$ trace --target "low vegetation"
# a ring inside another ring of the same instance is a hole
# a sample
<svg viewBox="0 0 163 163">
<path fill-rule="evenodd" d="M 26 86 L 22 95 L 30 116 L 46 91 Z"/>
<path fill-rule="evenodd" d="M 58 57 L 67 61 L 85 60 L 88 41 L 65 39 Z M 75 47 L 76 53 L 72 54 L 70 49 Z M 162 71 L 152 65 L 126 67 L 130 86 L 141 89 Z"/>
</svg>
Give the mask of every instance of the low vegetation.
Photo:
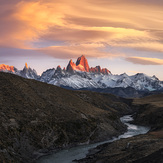
<svg viewBox="0 0 163 163">
<path fill-rule="evenodd" d="M 0 124 L 0 157 L 2 161 L 7 162 L 11 161 L 18 162 L 32 162 L 42 154 L 48 153 L 53 150 L 58 150 L 77 145 L 81 143 L 96 142 L 118 135 L 126 130 L 125 126 L 120 122 L 119 118 L 121 114 L 127 113 L 131 110 L 125 100 L 108 94 L 100 94 L 87 91 L 72 91 L 43 83 L 34 80 L 30 80 L 11 74 L 0 72 Z"/>
</svg>

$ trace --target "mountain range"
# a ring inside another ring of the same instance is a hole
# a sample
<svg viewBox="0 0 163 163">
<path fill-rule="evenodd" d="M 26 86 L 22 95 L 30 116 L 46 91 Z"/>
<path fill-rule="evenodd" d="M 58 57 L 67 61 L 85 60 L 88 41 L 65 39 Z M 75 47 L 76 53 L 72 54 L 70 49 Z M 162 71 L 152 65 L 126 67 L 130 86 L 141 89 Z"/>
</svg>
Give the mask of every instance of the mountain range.
<svg viewBox="0 0 163 163">
<path fill-rule="evenodd" d="M 41 77 L 37 74 L 36 70 L 33 69 L 29 67 L 28 66 L 26 62 L 25 67 L 24 66 L 23 70 L 19 70 L 13 66 L 10 66 L 2 64 L 0 66 L 0 71 L 2 71 L 12 73 L 21 76 L 25 78 L 33 79 L 62 87 L 72 89 L 83 89 L 96 91 L 101 92 L 111 93 L 124 97 L 130 97 L 131 94 L 133 98 L 134 97 L 138 97 L 145 94 L 146 92 L 159 91 L 163 91 L 163 81 L 161 81 L 155 76 L 150 77 L 142 73 L 137 73 L 136 75 L 130 76 L 129 76 L 125 73 L 119 75 L 115 75 L 111 73 L 111 71 L 106 68 L 101 68 L 100 66 L 92 67 L 90 68 L 87 60 L 85 56 L 83 55 L 77 59 L 76 63 L 73 62 L 72 59 L 68 62 L 67 68 L 63 68 L 63 69 L 59 66 L 56 68 L 48 69 L 42 73 Z M 130 90 L 130 94 L 129 96 L 129 92 Z"/>
</svg>

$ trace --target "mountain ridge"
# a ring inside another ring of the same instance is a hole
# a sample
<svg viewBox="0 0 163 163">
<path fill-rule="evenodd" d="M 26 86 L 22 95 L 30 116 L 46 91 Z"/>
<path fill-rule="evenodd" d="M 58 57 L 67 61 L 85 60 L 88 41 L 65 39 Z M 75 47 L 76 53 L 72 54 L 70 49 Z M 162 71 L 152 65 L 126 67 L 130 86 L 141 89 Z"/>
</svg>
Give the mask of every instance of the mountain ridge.
<svg viewBox="0 0 163 163">
<path fill-rule="evenodd" d="M 119 75 L 115 75 L 110 72 L 107 68 L 101 68 L 100 66 L 92 67 L 90 68 L 87 60 L 84 55 L 80 56 L 77 60 L 75 64 L 72 60 L 72 58 L 69 62 L 66 69 L 64 67 L 62 70 L 61 66 L 59 66 L 55 69 L 56 68 L 48 69 L 43 72 L 41 76 L 37 75 L 37 74 L 36 70 L 30 68 L 26 63 L 23 70 L 19 70 L 17 69 L 13 66 L 4 65 L 0 65 L 0 71 L 8 72 L 21 76 L 25 78 L 34 79 L 39 81 L 44 82 L 66 88 L 79 89 L 86 89 L 90 90 L 111 88 L 115 89 L 120 88 L 125 88 L 126 90 L 121 89 L 122 92 L 115 94 L 119 96 L 119 93 L 122 97 L 126 97 L 127 93 L 128 87 L 132 87 L 133 88 L 137 91 L 143 91 L 147 92 L 158 91 L 162 91 L 163 89 L 163 81 L 161 81 L 155 76 L 150 77 L 142 73 L 138 73 L 134 75 L 130 76 L 129 76 L 125 73 Z M 114 92 L 116 91 L 110 90 L 112 91 L 108 93 Z"/>
<path fill-rule="evenodd" d="M 67 66 L 66 70 L 71 73 L 75 71 L 89 72 L 94 73 L 101 73 L 107 75 L 112 73 L 106 68 L 101 68 L 100 66 L 92 67 L 90 68 L 87 60 L 85 56 L 83 55 L 79 57 L 78 58 L 76 62 L 76 65 L 72 60 L 72 59 L 70 60 L 68 65 Z"/>
</svg>

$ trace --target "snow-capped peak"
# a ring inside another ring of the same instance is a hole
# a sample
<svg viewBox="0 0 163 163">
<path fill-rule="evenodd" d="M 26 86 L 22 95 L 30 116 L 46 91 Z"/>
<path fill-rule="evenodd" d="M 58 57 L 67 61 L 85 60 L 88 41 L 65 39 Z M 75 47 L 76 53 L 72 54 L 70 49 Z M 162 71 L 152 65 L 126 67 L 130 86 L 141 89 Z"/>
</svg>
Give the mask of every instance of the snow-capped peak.
<svg viewBox="0 0 163 163">
<path fill-rule="evenodd" d="M 118 75 L 113 75 L 108 69 L 97 66 L 93 68 L 89 68 L 89 65 L 87 59 L 83 55 L 77 59 L 76 64 L 71 60 L 69 62 L 67 69 L 62 69 L 61 66 L 56 67 L 58 68 L 49 69 L 42 73 L 41 77 L 37 75 L 37 72 L 33 69 L 30 68 L 26 62 L 24 69 L 22 70 L 17 70 L 15 67 L 6 65 L 0 65 L 0 70 L 3 71 L 13 73 L 17 75 L 19 75 L 26 78 L 34 79 L 51 84 L 60 86 L 64 87 L 68 87 L 76 89 L 86 88 L 90 89 L 91 88 L 111 88 L 120 87 L 124 88 L 131 87 L 136 89 L 137 90 L 149 91 L 158 90 L 162 90 L 163 88 L 163 82 L 161 81 L 155 76 L 150 77 L 142 73 L 138 73 L 132 76 L 129 76 L 125 73 Z"/>
</svg>

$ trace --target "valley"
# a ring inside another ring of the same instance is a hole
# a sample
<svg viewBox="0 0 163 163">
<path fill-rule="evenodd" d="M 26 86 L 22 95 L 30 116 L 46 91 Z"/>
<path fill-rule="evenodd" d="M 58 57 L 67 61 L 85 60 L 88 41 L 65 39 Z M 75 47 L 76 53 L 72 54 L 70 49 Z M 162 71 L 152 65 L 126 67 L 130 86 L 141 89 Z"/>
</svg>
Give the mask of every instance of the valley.
<svg viewBox="0 0 163 163">
<path fill-rule="evenodd" d="M 163 152 L 162 154 L 163 148 L 163 118 L 162 120 L 163 114 L 163 94 L 156 94 L 158 95 L 154 95 L 139 99 L 135 99 L 133 102 L 133 109 L 136 109 L 136 114 L 134 114 L 134 124 L 139 124 L 147 126 L 151 126 L 150 130 L 147 134 L 143 135 L 135 136 L 130 138 L 118 140 L 118 141 L 112 143 L 108 143 L 97 147 L 97 148 L 92 150 L 87 156 L 86 158 L 79 161 L 77 162 L 82 163 L 98 163 L 96 162 L 106 163 L 110 162 L 117 163 L 122 163 L 120 162 L 128 163 L 132 162 L 137 163 L 162 163 L 163 161 Z"/>
<path fill-rule="evenodd" d="M 163 163 L 163 46 L 163 0 L 83 0 L 79 1 L 71 0 L 0 0 L 0 163 Z"/>
<path fill-rule="evenodd" d="M 118 140 L 112 143 L 106 144 L 99 146 L 89 154 L 86 158 L 79 161 L 80 162 L 119 162 L 128 162 L 148 160 L 157 156 L 158 163 L 162 158 L 162 139 L 163 123 L 162 119 L 163 95 L 159 94 L 148 96 L 143 98 L 127 99 L 115 96 L 110 94 L 79 90 L 78 91 L 68 90 L 49 84 L 30 79 L 26 79 L 9 73 L 0 72 L 0 82 L 1 86 L 0 91 L 0 105 L 1 127 L 0 142 L 1 146 L 0 157 L 5 163 L 10 161 L 27 163 L 35 162 L 39 157 L 59 151 L 64 149 L 68 149 L 82 144 L 95 143 L 104 141 L 120 135 L 127 131 L 127 127 L 120 121 L 120 117 L 127 114 L 133 114 L 133 124 L 147 126 L 151 127 L 150 132 L 144 135 L 135 136 L 131 138 L 123 139 Z M 126 150 L 126 146 L 129 142 L 129 146 Z M 136 152 L 135 156 L 132 155 Z"/>
<path fill-rule="evenodd" d="M 119 119 L 120 115 L 132 112 L 124 99 L 108 94 L 99 94 L 94 92 L 84 91 L 74 91 L 68 90 L 48 84 L 23 78 L 12 74 L 0 72 L 0 77 L 0 117 L 1 124 L 0 128 L 2 132 L 0 133 L 1 147 L 0 158 L 5 162 L 13 161 L 16 162 L 31 162 L 42 155 L 47 154 L 51 151 L 57 151 L 66 148 L 72 147 L 82 143 L 84 144 L 90 142 L 90 143 L 97 142 L 116 136 L 126 131 L 126 127 Z"/>
<path fill-rule="evenodd" d="M 125 124 L 127 127 L 127 131 L 121 135 L 117 136 L 119 137 L 114 137 L 105 141 L 93 144 L 83 145 L 68 149 L 64 150 L 61 151 L 45 157 L 40 158 L 37 162 L 38 163 L 50 163 L 57 162 L 68 163 L 79 162 L 76 160 L 84 158 L 88 152 L 89 151 L 93 151 L 95 147 L 96 147 L 100 145 L 113 142 L 123 138 L 126 138 L 141 134 L 144 134 L 148 132 L 150 128 L 141 126 L 139 126 L 131 124 L 129 123 L 134 119 L 130 116 L 132 115 L 128 115 L 120 118 L 121 122 Z M 97 149 L 96 152 L 98 151 Z"/>
</svg>

